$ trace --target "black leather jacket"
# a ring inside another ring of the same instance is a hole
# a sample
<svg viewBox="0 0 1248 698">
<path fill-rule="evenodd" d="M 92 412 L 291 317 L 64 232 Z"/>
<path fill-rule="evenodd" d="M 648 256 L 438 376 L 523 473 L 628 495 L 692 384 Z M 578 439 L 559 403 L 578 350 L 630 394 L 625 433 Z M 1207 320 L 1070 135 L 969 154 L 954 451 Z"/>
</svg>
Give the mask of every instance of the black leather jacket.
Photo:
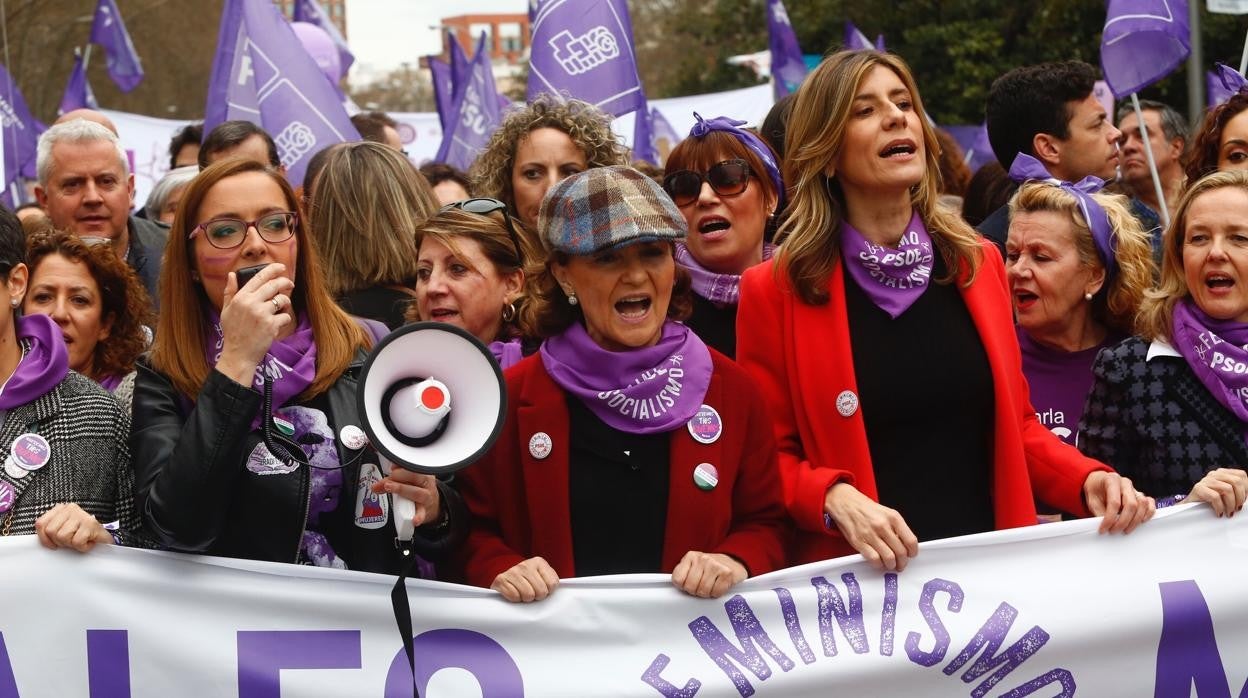
<svg viewBox="0 0 1248 698">
<path fill-rule="evenodd" d="M 260 429 L 252 430 L 251 422 L 262 407 L 262 395 L 213 370 L 193 404 L 177 391 L 169 379 L 141 361 L 136 382 L 131 447 L 135 462 L 136 504 L 147 528 L 159 544 L 172 550 L 277 562 L 300 562 L 300 547 L 309 505 L 311 476 L 306 465 L 288 474 L 258 474 L 247 469 L 248 458 L 261 439 Z M 359 459 L 336 438 L 338 463 L 345 463 L 338 507 L 320 518 L 320 527 L 349 569 L 396 574 L 404 557 L 395 545 L 393 518 L 382 528 L 368 529 L 355 526 L 356 488 L 362 462 L 378 462 L 371 449 Z M 446 523 L 417 528 L 415 552 L 433 561 L 461 541 L 466 533 L 466 511 L 459 495 L 447 483 L 439 483 Z M 335 435 L 346 425 L 360 425 L 355 396 L 358 372 L 365 356 L 361 351 L 349 369 L 313 404 L 324 410 Z"/>
</svg>

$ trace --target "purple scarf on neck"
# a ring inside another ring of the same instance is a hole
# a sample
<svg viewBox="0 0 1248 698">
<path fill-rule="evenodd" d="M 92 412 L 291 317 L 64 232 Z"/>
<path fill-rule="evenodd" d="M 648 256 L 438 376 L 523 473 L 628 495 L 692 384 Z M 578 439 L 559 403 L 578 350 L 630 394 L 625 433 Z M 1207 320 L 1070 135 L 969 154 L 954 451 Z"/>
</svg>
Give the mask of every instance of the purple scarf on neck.
<svg viewBox="0 0 1248 698">
<path fill-rule="evenodd" d="M 517 337 L 506 341 L 495 341 L 490 343 L 488 347 L 501 369 L 505 370 L 511 366 L 519 362 L 523 357 L 521 340 Z"/>
<path fill-rule="evenodd" d="M 306 314 L 301 312 L 294 332 L 288 337 L 273 342 L 268 351 L 255 370 L 253 388 L 262 393 L 266 375 L 270 378 L 273 386 L 273 406 L 275 410 L 288 404 L 311 385 L 315 377 L 317 352 L 311 324 Z M 206 359 L 210 365 L 215 366 L 223 351 L 223 337 L 219 315 L 214 309 L 210 314 L 212 336 L 205 346 Z M 252 429 L 258 428 L 260 424 L 260 414 L 252 422 Z"/>
<path fill-rule="evenodd" d="M 676 242 L 674 260 L 691 274 L 693 291 L 700 297 L 722 306 L 737 305 L 739 298 L 740 274 L 723 274 L 710 271 L 697 262 L 683 242 Z M 766 261 L 774 255 L 775 245 L 764 242 L 761 260 Z"/>
<path fill-rule="evenodd" d="M 118 387 L 121 383 L 125 376 L 125 374 L 110 374 L 99 378 L 97 382 L 105 389 L 110 392 L 115 392 Z"/>
<path fill-rule="evenodd" d="M 709 350 L 698 336 L 682 324 L 669 320 L 664 324 L 659 342 L 653 346 L 615 352 L 602 348 L 589 336 L 581 322 L 575 322 L 561 334 L 547 339 L 539 350 L 544 367 L 556 384 L 579 399 L 597 416 L 614 429 L 629 433 L 648 434 L 671 431 L 688 422 L 700 408 L 711 378 L 713 367 Z"/>
<path fill-rule="evenodd" d="M 49 316 L 40 314 L 14 318 L 15 333 L 22 350 L 22 356 L 12 375 L 0 387 L 0 409 L 9 410 L 32 402 L 49 392 L 66 377 L 68 370 L 68 354 L 60 329 Z"/>
<path fill-rule="evenodd" d="M 845 220 L 841 225 L 841 250 L 846 269 L 875 305 L 895 319 L 912 305 L 922 294 L 929 283 L 933 266 L 934 252 L 932 239 L 917 211 L 915 211 L 896 248 L 872 244 Z"/>
<path fill-rule="evenodd" d="M 1248 437 L 1248 347 L 1248 325 L 1232 320 L 1218 320 L 1211 318 L 1198 308 L 1189 297 L 1175 304 L 1173 315 L 1173 336 L 1174 348 L 1186 361 L 1196 376 L 1218 402 L 1231 411 L 1245 428 L 1245 437 Z"/>
</svg>

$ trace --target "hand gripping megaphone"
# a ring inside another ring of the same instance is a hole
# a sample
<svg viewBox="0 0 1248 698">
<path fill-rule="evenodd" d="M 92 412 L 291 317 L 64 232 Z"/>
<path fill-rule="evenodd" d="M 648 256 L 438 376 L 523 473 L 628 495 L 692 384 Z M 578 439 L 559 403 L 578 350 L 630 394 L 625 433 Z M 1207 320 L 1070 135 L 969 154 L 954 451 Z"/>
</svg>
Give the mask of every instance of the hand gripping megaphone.
<svg viewBox="0 0 1248 698">
<path fill-rule="evenodd" d="M 443 323 L 419 322 L 394 330 L 376 345 L 365 362 L 356 394 L 364 431 L 380 457 L 383 472 L 388 475 L 395 465 L 417 472 L 436 475 L 450 474 L 474 462 L 492 446 L 502 427 L 506 405 L 506 392 L 501 370 L 489 350 L 464 329 Z M 394 517 L 399 540 L 412 540 L 415 504 L 396 495 L 393 499 Z"/>
</svg>

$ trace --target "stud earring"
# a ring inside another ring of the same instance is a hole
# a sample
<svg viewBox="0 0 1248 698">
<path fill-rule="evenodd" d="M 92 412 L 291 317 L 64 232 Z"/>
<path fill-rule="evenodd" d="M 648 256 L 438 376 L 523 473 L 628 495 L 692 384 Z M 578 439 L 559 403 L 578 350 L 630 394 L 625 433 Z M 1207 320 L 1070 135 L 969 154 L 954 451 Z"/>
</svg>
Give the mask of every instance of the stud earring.
<svg viewBox="0 0 1248 698">
<path fill-rule="evenodd" d="M 567 302 L 572 306 L 576 306 L 579 304 L 579 300 L 576 295 L 575 291 L 568 291 Z"/>
<path fill-rule="evenodd" d="M 1084 294 L 1084 297 L 1086 301 L 1091 302 L 1093 298 L 1093 294 L 1089 292 Z"/>
</svg>

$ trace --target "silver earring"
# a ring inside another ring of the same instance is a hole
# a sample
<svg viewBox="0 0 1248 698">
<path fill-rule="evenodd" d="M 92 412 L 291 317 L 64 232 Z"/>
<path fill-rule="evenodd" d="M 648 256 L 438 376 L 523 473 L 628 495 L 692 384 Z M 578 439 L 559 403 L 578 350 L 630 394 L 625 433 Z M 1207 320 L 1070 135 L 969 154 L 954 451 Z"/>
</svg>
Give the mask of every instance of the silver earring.
<svg viewBox="0 0 1248 698">
<path fill-rule="evenodd" d="M 1093 299 L 1093 294 L 1089 292 L 1084 294 L 1084 297 L 1086 301 L 1091 302 Z"/>
<path fill-rule="evenodd" d="M 516 316 L 516 308 L 515 308 L 514 302 L 505 305 L 502 310 L 502 320 L 505 322 L 512 322 Z"/>
<path fill-rule="evenodd" d="M 14 298 L 12 299 L 11 300 L 11 307 L 13 308 L 17 308 L 20 299 Z"/>
<path fill-rule="evenodd" d="M 568 295 L 567 300 L 570 306 L 576 306 L 580 303 L 574 291 L 568 291 Z"/>
</svg>

